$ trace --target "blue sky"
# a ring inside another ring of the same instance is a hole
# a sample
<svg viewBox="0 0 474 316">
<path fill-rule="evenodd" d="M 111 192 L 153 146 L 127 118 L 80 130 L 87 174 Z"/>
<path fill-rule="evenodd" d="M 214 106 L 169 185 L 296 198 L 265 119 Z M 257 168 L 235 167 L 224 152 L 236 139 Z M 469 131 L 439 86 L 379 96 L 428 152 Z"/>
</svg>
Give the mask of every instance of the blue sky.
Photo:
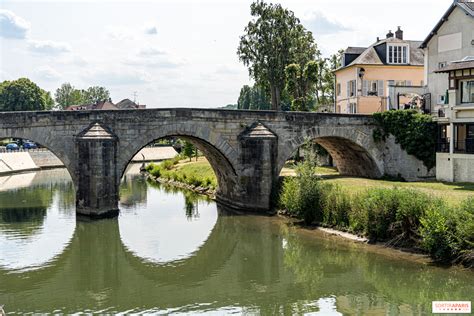
<svg viewBox="0 0 474 316">
<path fill-rule="evenodd" d="M 251 83 L 246 69 L 238 60 L 236 53 L 239 38 L 250 18 L 249 7 L 251 1 L 244 0 L 208 1 L 106 1 L 41 1 L 1 0 L 0 8 L 0 80 L 10 80 L 27 76 L 43 88 L 52 92 L 64 82 L 69 82 L 78 88 L 85 88 L 91 85 L 102 85 L 108 88 L 114 101 L 132 97 L 135 91 L 138 95 L 138 101 L 150 107 L 218 107 L 231 103 L 235 103 L 242 85 Z M 451 0 L 401 0 L 397 1 L 377 0 L 310 0 L 306 1 L 282 0 L 282 4 L 293 11 L 313 34 L 323 54 L 328 55 L 348 46 L 366 46 L 372 44 L 378 36 L 383 37 L 390 28 L 393 32 L 399 24 L 404 31 L 406 39 L 423 40 L 451 3 Z"/>
</svg>

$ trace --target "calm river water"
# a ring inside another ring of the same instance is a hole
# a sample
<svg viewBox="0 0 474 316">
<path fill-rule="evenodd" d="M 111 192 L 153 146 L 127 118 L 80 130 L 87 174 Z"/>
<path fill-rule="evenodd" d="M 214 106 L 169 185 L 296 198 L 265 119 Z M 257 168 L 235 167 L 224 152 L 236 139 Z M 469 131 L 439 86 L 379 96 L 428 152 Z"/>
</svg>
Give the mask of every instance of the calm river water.
<svg viewBox="0 0 474 316">
<path fill-rule="evenodd" d="M 0 303 L 7 313 L 120 313 L 193 314 L 252 314 L 373 315 L 431 315 L 431 300 L 472 300 L 474 296 L 474 273 L 457 268 L 444 269 L 374 252 L 366 246 L 329 237 L 320 237 L 293 229 L 276 218 L 231 213 L 215 203 L 191 193 L 171 189 L 147 182 L 133 167 L 124 178 L 121 190 L 120 217 L 113 219 L 88 222 L 75 217 L 73 187 L 66 169 L 57 169 L 0 178 Z"/>
</svg>

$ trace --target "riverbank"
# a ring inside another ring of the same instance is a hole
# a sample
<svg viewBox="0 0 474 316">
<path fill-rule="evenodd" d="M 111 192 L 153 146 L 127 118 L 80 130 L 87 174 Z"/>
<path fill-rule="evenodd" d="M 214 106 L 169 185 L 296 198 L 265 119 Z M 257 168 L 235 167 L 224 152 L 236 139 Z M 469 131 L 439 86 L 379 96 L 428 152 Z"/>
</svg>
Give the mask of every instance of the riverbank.
<svg viewBox="0 0 474 316">
<path fill-rule="evenodd" d="M 192 161 L 177 156 L 173 159 L 164 161 L 158 164 L 152 163 L 146 166 L 145 171 L 147 175 L 151 180 L 175 186 L 181 188 L 190 190 L 201 194 L 205 194 L 214 199 L 217 186 L 217 181 L 213 172 L 212 168 L 204 157 L 200 157 Z"/>
<path fill-rule="evenodd" d="M 471 184 L 446 184 L 434 182 L 413 183 L 342 177 L 336 174 L 334 169 L 318 167 L 315 171 L 327 174 L 322 177 L 312 177 L 309 182 L 298 183 L 298 176 L 288 176 L 283 178 L 278 200 L 274 202 L 280 210 L 281 215 L 298 219 L 293 223 L 304 229 L 317 229 L 349 239 L 378 245 L 400 250 L 409 253 L 417 253 L 431 256 L 432 260 L 450 264 L 459 263 L 469 267 L 474 267 L 474 251 L 472 245 L 474 234 L 474 192 Z M 191 185 L 190 189 L 200 193 L 196 188 L 209 181 L 211 167 L 203 157 L 197 162 L 186 162 L 186 168 L 179 165 L 185 163 L 178 160 L 165 167 L 149 167 L 148 172 L 155 168 L 160 175 L 166 174 L 163 181 L 185 188 L 180 182 Z M 206 174 L 205 179 L 196 180 L 196 174 Z M 290 174 L 295 171 L 287 167 L 282 173 Z M 193 170 L 193 175 L 187 174 L 187 169 Z M 456 198 L 448 198 L 452 193 Z M 199 185 L 192 184 L 195 180 Z"/>
<path fill-rule="evenodd" d="M 63 168 L 65 164 L 48 149 L 42 148 L 32 150 L 8 152 L 0 152 L 0 175 L 6 175 L 25 172 L 36 171 L 44 169 L 57 168 Z M 161 161 L 174 158 L 178 154 L 174 148 L 170 146 L 158 146 L 156 147 L 146 147 L 141 150 L 132 158 L 131 162 L 142 162 Z"/>
</svg>

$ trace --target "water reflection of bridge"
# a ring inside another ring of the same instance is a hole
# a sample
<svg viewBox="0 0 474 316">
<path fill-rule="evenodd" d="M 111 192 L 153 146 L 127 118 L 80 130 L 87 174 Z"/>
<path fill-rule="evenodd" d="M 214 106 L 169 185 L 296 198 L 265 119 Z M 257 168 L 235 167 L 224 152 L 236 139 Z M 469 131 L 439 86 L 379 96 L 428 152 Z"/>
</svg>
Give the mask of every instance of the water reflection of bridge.
<svg viewBox="0 0 474 316">
<path fill-rule="evenodd" d="M 115 306 L 116 310 L 128 310 L 136 306 L 145 309 L 151 308 L 172 309 L 199 303 L 220 302 L 216 304 L 232 305 L 239 300 L 245 306 L 253 305 L 256 291 L 262 295 L 275 285 L 279 284 L 283 268 L 282 241 L 269 231 L 270 226 L 263 230 L 257 224 L 253 235 L 246 234 L 254 222 L 251 218 L 229 215 L 220 210 L 218 220 L 207 241 L 190 258 L 162 265 L 146 262 L 130 253 L 122 244 L 119 230 L 118 219 L 114 219 L 95 222 L 78 222 L 71 242 L 55 260 L 43 269 L 11 274 L 0 270 L 1 287 L 8 292 L 0 294 L 1 301 L 9 306 L 15 305 L 7 299 L 11 296 L 27 296 L 33 298 L 28 304 L 28 310 L 47 311 L 52 306 L 51 293 L 54 293 L 54 306 L 70 306 L 67 311 L 71 312 L 93 305 L 103 305 L 98 300 L 102 300 L 104 306 Z M 254 288 L 245 289 L 239 279 L 243 276 L 253 281 Z M 70 305 L 72 297 L 76 307 Z M 208 306 L 215 309 L 220 306 Z M 281 297 L 282 302 L 288 298 Z M 250 249 L 247 245 L 254 244 Z"/>
</svg>

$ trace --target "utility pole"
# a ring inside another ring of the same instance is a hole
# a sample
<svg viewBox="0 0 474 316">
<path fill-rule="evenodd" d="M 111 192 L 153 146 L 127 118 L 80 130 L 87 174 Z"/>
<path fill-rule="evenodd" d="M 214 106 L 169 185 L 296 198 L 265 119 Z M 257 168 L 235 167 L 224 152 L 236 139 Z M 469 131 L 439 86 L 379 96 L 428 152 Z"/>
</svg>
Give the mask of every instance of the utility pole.
<svg viewBox="0 0 474 316">
<path fill-rule="evenodd" d="M 138 93 L 139 92 L 135 91 L 133 93 L 134 98 L 133 102 L 136 104 L 138 104 L 137 101 Z"/>
</svg>

